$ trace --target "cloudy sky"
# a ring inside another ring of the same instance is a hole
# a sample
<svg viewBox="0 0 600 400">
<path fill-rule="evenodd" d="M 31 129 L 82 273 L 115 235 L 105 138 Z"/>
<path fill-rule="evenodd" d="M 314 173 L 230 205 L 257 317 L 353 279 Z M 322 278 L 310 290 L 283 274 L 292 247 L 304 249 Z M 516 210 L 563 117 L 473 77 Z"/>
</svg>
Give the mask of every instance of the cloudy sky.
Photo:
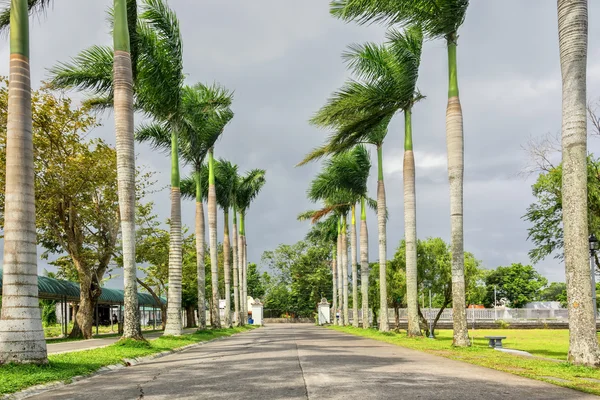
<svg viewBox="0 0 600 400">
<path fill-rule="evenodd" d="M 306 121 L 349 76 L 339 55 L 351 43 L 383 40 L 385 29 L 380 26 L 365 27 L 337 20 L 329 16 L 327 0 L 285 2 L 278 0 L 243 1 L 239 0 L 172 0 L 168 2 L 179 15 L 184 41 L 184 65 L 188 83 L 216 81 L 235 91 L 234 111 L 236 115 L 216 148 L 216 155 L 237 163 L 242 171 L 252 168 L 266 168 L 268 183 L 251 209 L 248 219 L 249 262 L 259 262 L 262 251 L 274 249 L 280 243 L 294 243 L 304 237 L 310 224 L 295 221 L 298 212 L 315 207 L 305 197 L 306 186 L 319 169 L 318 164 L 294 168 L 305 153 L 322 142 L 326 134 L 309 125 Z M 546 0 L 504 1 L 472 1 L 459 34 L 459 83 L 464 115 L 465 151 L 465 249 L 474 253 L 488 269 L 514 262 L 528 263 L 527 222 L 520 219 L 532 199 L 530 187 L 535 179 L 518 176 L 529 160 L 521 147 L 529 138 L 560 132 L 561 89 L 557 29 L 556 2 Z M 417 215 L 419 239 L 436 235 L 449 240 L 449 196 L 446 167 L 445 114 L 447 88 L 446 48 L 442 40 L 425 43 L 418 86 L 428 98 L 414 107 L 413 123 L 417 170 Z M 93 44 L 112 44 L 104 12 L 113 1 L 60 0 L 42 17 L 34 18 L 31 27 L 32 82 L 35 88 L 47 77 L 47 69 Z M 403 133 L 401 114 L 393 119 L 384 150 L 384 165 L 390 218 L 388 224 L 388 257 L 392 256 L 403 235 L 402 143 Z M 591 100 L 600 98 L 600 19 L 600 5 L 590 1 L 588 95 Z M 157 172 L 161 184 L 168 184 L 169 159 L 144 145 L 137 146 L 138 162 Z M 564 280 L 563 265 L 550 258 L 535 267 L 551 280 Z M 114 127 L 111 114 L 105 114 L 95 134 L 114 144 Z M 159 215 L 166 220 L 170 212 L 167 190 L 153 196 Z M 0 38 L 0 74 L 8 75 L 8 39 Z M 376 216 L 370 213 L 370 259 L 377 257 Z M 192 227 L 194 220 L 194 203 L 183 202 L 183 222 Z M 592 138 L 590 148 L 598 153 L 600 142 Z M 376 180 L 370 179 L 371 194 L 375 198 Z"/>
</svg>

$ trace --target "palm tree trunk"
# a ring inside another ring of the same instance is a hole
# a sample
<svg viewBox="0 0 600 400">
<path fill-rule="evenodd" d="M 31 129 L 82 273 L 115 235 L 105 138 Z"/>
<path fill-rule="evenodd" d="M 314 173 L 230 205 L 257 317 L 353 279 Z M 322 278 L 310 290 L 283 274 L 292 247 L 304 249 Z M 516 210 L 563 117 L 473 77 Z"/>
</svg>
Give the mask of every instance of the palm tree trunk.
<svg viewBox="0 0 600 400">
<path fill-rule="evenodd" d="M 202 197 L 201 182 L 201 175 L 198 167 L 195 174 L 196 184 L 196 242 L 197 264 L 198 298 L 198 327 L 200 331 L 206 329 L 206 296 L 205 289 L 206 285 L 205 268 L 205 224 Z"/>
<path fill-rule="evenodd" d="M 338 296 L 338 300 L 339 316 L 338 325 L 344 325 L 343 300 L 343 283 L 342 278 L 343 274 L 342 265 L 342 244 L 341 223 L 341 219 L 338 223 L 337 251 L 337 283 L 338 287 L 337 290 Z"/>
<path fill-rule="evenodd" d="M 124 282 L 124 315 L 123 338 L 143 339 L 141 329 L 137 293 L 135 250 L 135 163 L 134 140 L 133 87 L 132 65 L 131 61 L 126 0 L 114 0 L 114 7 L 114 77 L 114 108 L 116 135 L 118 193 L 121 224 Z"/>
<path fill-rule="evenodd" d="M 181 311 L 182 295 L 182 240 L 181 217 L 181 198 L 179 172 L 178 145 L 178 134 L 176 130 L 172 133 L 171 152 L 171 213 L 170 230 L 169 263 L 168 274 L 169 284 L 167 294 L 168 299 L 167 306 L 167 322 L 164 335 L 172 335 L 177 336 L 183 334 L 182 325 L 182 315 Z"/>
<path fill-rule="evenodd" d="M 355 205 L 352 205 L 351 228 L 351 259 L 352 277 L 353 315 L 353 324 L 354 328 L 359 326 L 358 307 L 358 279 L 357 256 L 356 258 L 357 250 L 356 221 L 355 214 Z"/>
<path fill-rule="evenodd" d="M 218 284 L 219 280 L 218 273 L 218 259 L 217 236 L 217 209 L 215 184 L 213 148 L 209 149 L 209 180 L 208 203 L 209 242 L 210 249 L 211 269 L 211 284 L 212 292 L 211 315 L 211 323 L 213 328 L 221 328 L 220 318 Z"/>
<path fill-rule="evenodd" d="M 405 120 L 405 147 L 403 169 L 404 193 L 404 211 L 406 254 L 406 278 L 408 326 L 407 332 L 408 336 L 421 336 L 418 311 L 418 291 L 417 248 L 416 215 L 415 163 L 414 158 L 412 136 L 411 109 L 404 110 Z"/>
<path fill-rule="evenodd" d="M 464 151 L 463 128 L 463 119 L 459 96 L 457 76 L 456 43 L 457 37 L 455 33 L 448 36 L 449 87 L 446 120 L 446 126 L 449 182 L 450 190 L 451 236 L 452 270 L 453 316 L 453 345 L 461 347 L 469 346 L 466 312 L 466 302 L 464 268 L 463 199 Z"/>
<path fill-rule="evenodd" d="M 389 331 L 387 299 L 387 284 L 386 267 L 387 261 L 386 248 L 387 244 L 386 235 L 386 202 L 382 158 L 382 145 L 377 145 L 378 165 L 377 211 L 378 223 L 379 247 L 380 301 L 380 319 L 379 330 L 383 332 Z"/>
<path fill-rule="evenodd" d="M 600 354 L 596 332 L 595 311 L 590 300 L 592 297 L 588 247 L 587 171 L 587 149 L 586 74 L 588 31 L 588 11 L 587 0 L 558 0 L 558 19 L 560 58 L 562 75 L 562 160 L 563 164 L 562 187 L 565 262 L 569 319 L 569 350 L 568 359 L 571 363 L 592 366 L 600 366 Z"/>
<path fill-rule="evenodd" d="M 10 362 L 43 364 L 47 363 L 47 353 L 38 298 L 34 181 L 34 172 L 29 54 L 28 0 L 12 0 L 10 19 L 10 67 L 6 154 L 6 174 L 3 276 L 3 288 L 2 311 L 0 322 L 0 364 Z"/>
<path fill-rule="evenodd" d="M 337 324 L 337 310 L 338 302 L 337 295 L 338 297 L 337 288 L 337 243 L 332 250 L 332 309 L 332 315 L 331 324 Z"/>
<path fill-rule="evenodd" d="M 343 216 L 342 233 L 342 272 L 343 288 L 344 326 L 349 325 L 349 313 L 348 272 L 348 259 L 347 236 L 347 226 L 346 215 Z"/>
<path fill-rule="evenodd" d="M 243 284 L 243 296 L 246 301 L 245 310 L 245 314 L 244 318 L 247 323 L 248 315 L 248 311 L 247 300 L 248 296 L 247 281 L 247 270 L 248 266 L 247 255 L 247 242 L 246 235 L 244 235 L 243 238 L 243 279 L 244 277 Z M 244 218 L 245 220 L 245 215 Z"/>
<path fill-rule="evenodd" d="M 240 320 L 240 325 L 245 325 L 246 323 L 247 309 L 247 301 L 243 294 L 243 253 L 244 245 L 243 247 L 244 224 L 241 213 L 239 214 L 240 220 L 240 229 L 238 235 L 238 276 L 240 299 Z"/>
<path fill-rule="evenodd" d="M 238 258 L 238 243 L 237 220 L 237 212 L 235 204 L 233 207 L 232 244 L 233 262 L 233 275 L 234 309 L 234 316 L 233 318 L 235 326 L 240 326 L 240 307 L 239 286 L 238 267 L 239 263 Z"/>
<path fill-rule="evenodd" d="M 360 252 L 361 274 L 361 285 L 362 307 L 362 325 L 364 329 L 369 328 L 368 310 L 369 312 L 368 300 L 369 274 L 368 251 L 368 236 L 366 216 L 365 197 L 361 198 L 361 215 L 360 238 Z"/>
<path fill-rule="evenodd" d="M 229 223 L 229 213 L 226 208 L 224 211 L 224 235 L 223 246 L 224 274 L 225 296 L 225 309 L 224 311 L 225 327 L 229 329 L 232 325 L 231 318 L 231 281 L 230 258 L 230 250 Z"/>
</svg>

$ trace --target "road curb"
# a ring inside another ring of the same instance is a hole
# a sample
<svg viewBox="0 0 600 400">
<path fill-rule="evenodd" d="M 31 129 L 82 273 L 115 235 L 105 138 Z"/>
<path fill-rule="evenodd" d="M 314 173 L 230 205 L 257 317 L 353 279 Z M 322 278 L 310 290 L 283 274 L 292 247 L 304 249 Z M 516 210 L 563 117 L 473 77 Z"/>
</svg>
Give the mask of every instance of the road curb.
<svg viewBox="0 0 600 400">
<path fill-rule="evenodd" d="M 68 382 L 60 381 L 55 381 L 29 387 L 18 392 L 2 395 L 0 398 L 2 400 L 21 400 L 51 390 L 63 387 L 76 382 L 114 371 L 118 370 L 177 353 L 213 342 L 253 331 L 248 329 L 248 331 L 235 333 L 231 335 L 216 338 L 188 345 L 174 349 L 164 351 L 146 356 L 129 359 L 122 359 L 122 363 L 105 366 L 90 374 L 72 377 Z"/>
</svg>

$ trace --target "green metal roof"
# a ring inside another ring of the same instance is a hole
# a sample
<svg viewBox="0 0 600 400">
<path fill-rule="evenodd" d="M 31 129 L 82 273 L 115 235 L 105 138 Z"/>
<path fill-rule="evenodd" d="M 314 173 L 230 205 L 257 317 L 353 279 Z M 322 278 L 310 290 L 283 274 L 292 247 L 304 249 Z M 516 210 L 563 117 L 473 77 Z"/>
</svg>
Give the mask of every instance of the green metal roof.
<svg viewBox="0 0 600 400">
<path fill-rule="evenodd" d="M 54 299 L 61 300 L 66 297 L 66 301 L 79 301 L 80 295 L 80 289 L 78 283 L 41 276 L 38 276 L 38 283 L 39 297 L 42 299 Z M 122 304 L 124 301 L 124 291 L 119 289 L 102 288 L 102 292 L 98 301 L 99 304 Z M 151 294 L 138 292 L 138 303 L 142 306 L 158 306 Z M 2 279 L 3 271 L 0 267 L 0 296 L 2 293 Z M 161 297 L 162 304 L 166 303 L 165 299 Z"/>
</svg>

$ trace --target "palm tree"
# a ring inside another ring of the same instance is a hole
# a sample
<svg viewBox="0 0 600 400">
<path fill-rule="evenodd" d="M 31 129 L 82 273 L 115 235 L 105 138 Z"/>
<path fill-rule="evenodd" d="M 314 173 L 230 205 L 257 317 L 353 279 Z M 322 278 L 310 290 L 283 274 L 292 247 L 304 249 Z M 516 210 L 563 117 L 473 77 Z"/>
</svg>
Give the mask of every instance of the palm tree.
<svg viewBox="0 0 600 400">
<path fill-rule="evenodd" d="M 141 16 L 142 22 L 138 25 L 141 31 L 152 31 L 153 34 L 139 35 L 140 43 L 140 64 L 138 68 L 138 78 L 146 84 L 138 86 L 137 97 L 141 109 L 171 132 L 171 202 L 169 264 L 169 284 L 167 310 L 167 322 L 164 335 L 182 335 L 181 304 L 182 252 L 181 201 L 179 165 L 179 134 L 183 124 L 182 100 L 183 96 L 183 81 L 182 40 L 178 20 L 175 14 L 168 6 L 164 0 L 145 0 Z M 146 135 L 145 126 L 142 126 L 137 135 L 139 141 L 153 140 Z"/>
<path fill-rule="evenodd" d="M 353 45 L 344 56 L 350 67 L 364 82 L 351 81 L 335 94 L 312 120 L 316 125 L 336 128 L 338 133 L 329 139 L 329 144 L 311 154 L 308 158 L 316 158 L 324 153 L 344 151 L 371 136 L 371 142 L 377 146 L 379 170 L 378 189 L 378 204 L 382 211 L 378 213 L 380 247 L 379 252 L 380 264 L 381 330 L 388 331 L 386 302 L 387 296 L 385 265 L 386 261 L 385 193 L 382 165 L 382 147 L 385 130 L 390 119 L 396 112 L 403 111 L 405 116 L 406 137 L 405 142 L 405 200 L 408 206 L 405 210 L 405 220 L 407 240 L 411 243 L 407 265 L 408 334 L 413 337 L 421 334 L 419 326 L 416 257 L 416 223 L 414 179 L 414 157 L 412 151 L 412 136 L 411 113 L 413 104 L 423 97 L 416 91 L 416 85 L 423 37 L 420 27 L 411 27 L 403 33 L 390 29 L 387 34 L 387 44 L 379 46 L 375 44 Z"/>
<path fill-rule="evenodd" d="M 143 0 L 142 11 L 136 27 L 133 23 L 137 10 L 136 1 L 128 0 L 127 4 L 129 37 L 130 41 L 134 103 L 134 108 L 142 111 L 168 127 L 172 133 L 171 142 L 177 143 L 178 127 L 181 123 L 180 107 L 183 81 L 182 64 L 182 43 L 178 20 L 173 12 L 163 0 Z M 52 83 L 55 87 L 66 88 L 75 88 L 89 91 L 94 95 L 85 102 L 99 109 L 112 107 L 115 103 L 117 84 L 114 79 L 112 66 L 118 61 L 112 49 L 105 46 L 93 46 L 81 53 L 69 63 L 62 63 L 51 69 Z M 167 334 L 181 334 L 181 312 L 175 310 L 181 303 L 181 258 L 181 231 L 179 179 L 177 156 L 177 145 L 171 148 L 172 154 L 172 197 L 170 275 L 169 296 L 171 323 L 167 323 Z M 120 12 L 115 8 L 114 34 L 123 34 L 122 4 Z"/>
<path fill-rule="evenodd" d="M 246 324 L 248 314 L 247 305 L 247 248 L 245 223 L 247 213 L 252 202 L 260 192 L 266 182 L 265 177 L 266 171 L 262 169 L 254 169 L 248 171 L 241 177 L 237 187 L 235 199 L 237 208 L 239 213 L 239 223 L 240 221 L 238 244 L 238 250 L 240 297 L 240 313 L 241 311 L 240 322 Z"/>
<path fill-rule="evenodd" d="M 365 128 L 358 128 L 363 130 L 352 131 L 354 125 L 358 125 L 354 120 L 348 120 L 348 126 L 341 126 L 340 130 L 329 138 L 328 143 L 321 147 L 314 150 L 305 157 L 298 165 L 303 165 L 311 161 L 319 159 L 329 154 L 340 154 L 348 151 L 357 145 L 364 144 L 370 144 L 376 146 L 378 157 L 378 186 L 376 207 L 377 211 L 379 234 L 380 292 L 380 323 L 379 330 L 384 331 L 390 331 L 387 316 L 387 284 L 386 274 L 380 272 L 386 270 L 386 230 L 387 210 L 385 206 L 385 189 L 383 179 L 383 144 L 388 131 L 389 118 L 386 118 L 373 127 Z M 363 206 L 360 219 L 364 218 L 365 231 L 361 229 L 361 243 L 366 242 L 362 235 L 367 236 L 366 225 L 366 212 Z M 367 291 L 362 293 L 363 299 L 368 297 L 368 285 Z M 361 261 L 361 273 L 362 269 L 363 259 Z M 317 115 L 315 119 L 321 117 Z M 368 249 L 364 254 L 368 254 Z"/>
<path fill-rule="evenodd" d="M 114 47 L 114 77 L 113 75 L 116 142 L 118 191 L 123 255 L 124 287 L 124 313 L 123 338 L 142 339 L 137 292 L 137 267 L 135 261 L 135 162 L 134 139 L 133 84 L 133 72 L 128 21 L 128 5 L 126 0 L 114 0 L 114 27 L 113 31 Z M 134 7 L 133 32 L 136 32 L 137 6 L 133 1 Z"/>
<path fill-rule="evenodd" d="M 314 201 L 325 200 L 325 209 L 315 214 L 313 218 L 317 219 L 334 210 L 338 210 L 341 216 L 339 245 L 342 254 L 339 256 L 341 273 L 337 280 L 342 279 L 343 299 L 343 323 L 347 325 L 349 321 L 348 304 L 348 287 L 346 223 L 348 213 L 353 212 L 356 203 L 366 197 L 367 191 L 367 182 L 371 166 L 369 153 L 364 146 L 360 145 L 347 152 L 338 154 L 325 162 L 322 172 L 311 182 L 307 197 Z M 356 238 L 350 242 L 353 262 L 352 270 L 353 292 L 353 324 L 358 325 L 358 282 L 356 262 Z"/>
<path fill-rule="evenodd" d="M 235 199 L 235 195 L 239 178 L 238 173 L 237 166 L 228 161 L 222 160 L 217 163 L 215 173 L 218 184 L 216 188 L 217 200 L 218 205 L 222 208 L 224 217 L 223 255 L 224 265 L 225 302 L 225 311 L 224 315 L 226 327 L 232 327 L 231 312 L 231 270 L 230 259 L 231 245 L 229 231 L 229 211 L 232 206 Z"/>
<path fill-rule="evenodd" d="M 448 102 L 446 117 L 446 129 L 448 156 L 448 171 L 450 187 L 451 239 L 453 287 L 453 345 L 458 346 L 469 346 L 465 305 L 466 301 L 464 271 L 463 198 L 464 155 L 463 119 L 459 96 L 457 65 L 457 56 L 458 30 L 464 21 L 469 0 L 380 0 L 376 1 L 356 0 L 334 0 L 331 4 L 332 14 L 345 20 L 355 20 L 361 23 L 383 21 L 391 24 L 414 25 L 422 27 L 424 34 L 431 39 L 445 39 L 447 44 L 449 73 Z"/>
<path fill-rule="evenodd" d="M 596 332 L 596 313 L 590 301 L 592 295 L 588 261 L 587 170 L 586 72 L 588 31 L 588 9 L 587 0 L 566 1 L 557 0 L 560 57 L 562 76 L 562 125 L 563 173 L 562 182 L 564 239 L 570 337 L 568 362 L 590 366 L 600 366 L 600 354 Z"/>
<path fill-rule="evenodd" d="M 206 329 L 205 262 L 205 224 L 203 202 L 207 197 L 207 186 L 201 184 L 208 181 L 208 168 L 204 162 L 209 148 L 213 147 L 226 125 L 233 118 L 233 113 L 230 108 L 232 97 L 231 93 L 219 85 L 207 86 L 199 83 L 193 86 L 185 88 L 182 106 L 185 117 L 185 122 L 182 136 L 181 151 L 183 160 L 193 167 L 193 175 L 181 181 L 181 193 L 184 198 L 196 199 L 196 246 L 197 264 L 199 329 Z M 164 141 L 168 142 L 168 133 L 166 132 L 161 135 Z"/>
<path fill-rule="evenodd" d="M 5 216 L 4 231 L 3 292 L 2 313 L 0 321 L 0 364 L 9 362 L 42 364 L 47 362 L 47 352 L 38 299 L 36 242 L 34 176 L 29 52 L 28 0 L 12 0 L 10 12 L 10 52 L 8 121 L 7 122 Z M 39 7 L 46 6 L 50 1 L 36 1 Z"/>
<path fill-rule="evenodd" d="M 366 216 L 365 197 L 361 198 L 361 214 L 360 237 L 360 254 L 361 276 L 361 287 L 362 309 L 362 325 L 365 330 L 370 327 L 368 315 L 369 310 L 368 301 L 369 272 L 368 251 L 368 234 Z"/>
<path fill-rule="evenodd" d="M 316 222 L 306 236 L 306 240 L 307 240 L 319 243 L 330 243 L 332 247 L 332 322 L 337 325 L 336 311 L 337 313 L 337 245 L 339 216 L 331 214 L 328 218 L 322 221 Z M 317 212 L 315 211 L 308 211 L 298 215 L 298 220 L 302 221 L 313 218 Z"/>
</svg>

